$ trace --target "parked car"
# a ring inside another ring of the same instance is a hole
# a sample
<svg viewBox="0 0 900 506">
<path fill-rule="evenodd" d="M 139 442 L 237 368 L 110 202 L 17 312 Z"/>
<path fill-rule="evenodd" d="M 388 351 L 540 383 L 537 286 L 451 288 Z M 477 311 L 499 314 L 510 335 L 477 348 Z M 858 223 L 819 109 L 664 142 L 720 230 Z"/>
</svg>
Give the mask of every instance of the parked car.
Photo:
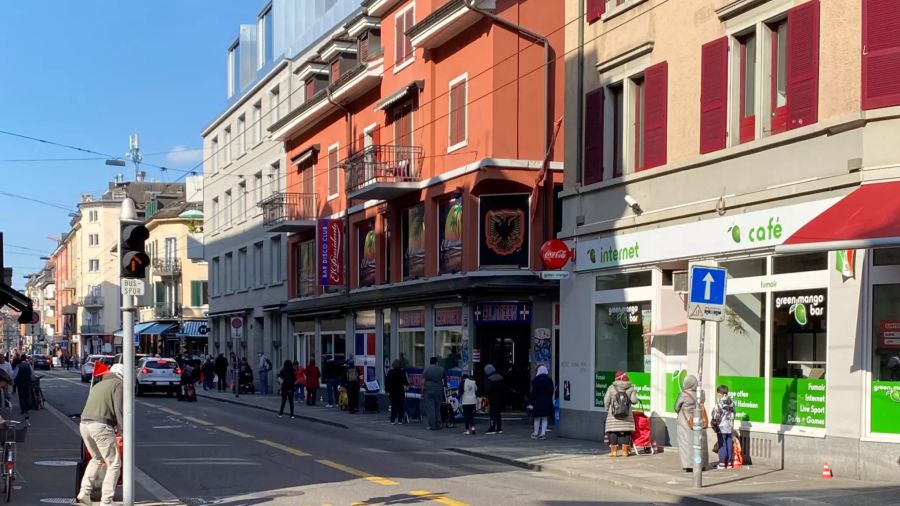
<svg viewBox="0 0 900 506">
<path fill-rule="evenodd" d="M 181 375 L 182 371 L 175 360 L 170 358 L 144 357 L 137 362 L 136 373 L 136 395 L 140 396 L 147 392 L 154 391 L 165 391 L 170 398 L 177 392 L 180 387 Z"/>
<path fill-rule="evenodd" d="M 147 358 L 152 356 L 148 354 L 135 353 L 135 364 L 138 364 L 142 358 Z M 124 355 L 120 353 L 114 356 L 113 362 L 114 364 L 119 363 L 124 363 Z"/>
<path fill-rule="evenodd" d="M 35 355 L 34 358 L 33 366 L 35 370 L 39 369 L 48 370 L 52 369 L 53 366 L 51 357 L 44 355 Z"/>
<path fill-rule="evenodd" d="M 108 355 L 91 355 L 83 362 L 81 369 L 81 380 L 86 383 L 90 382 L 93 374 L 94 364 L 97 360 L 101 360 L 105 364 L 110 367 L 113 363 L 113 357 Z"/>
</svg>

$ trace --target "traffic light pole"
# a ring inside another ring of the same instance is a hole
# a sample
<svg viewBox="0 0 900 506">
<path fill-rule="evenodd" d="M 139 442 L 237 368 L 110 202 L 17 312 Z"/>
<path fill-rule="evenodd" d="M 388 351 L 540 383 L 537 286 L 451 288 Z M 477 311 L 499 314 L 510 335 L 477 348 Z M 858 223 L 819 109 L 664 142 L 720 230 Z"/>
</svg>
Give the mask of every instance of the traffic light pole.
<svg viewBox="0 0 900 506">
<path fill-rule="evenodd" d="M 124 366 L 123 389 L 123 457 L 122 473 L 123 485 L 123 506 L 134 506 L 134 472 L 135 438 L 134 421 L 135 367 L 134 324 L 135 300 L 133 295 L 123 295 L 122 313 L 123 331 L 123 362 Z M 120 217 L 121 221 L 138 219 L 133 199 L 125 198 L 122 204 Z M 123 242 L 120 237 L 119 246 L 120 266 L 123 253 Z M 120 234 L 123 229 L 119 226 Z"/>
</svg>

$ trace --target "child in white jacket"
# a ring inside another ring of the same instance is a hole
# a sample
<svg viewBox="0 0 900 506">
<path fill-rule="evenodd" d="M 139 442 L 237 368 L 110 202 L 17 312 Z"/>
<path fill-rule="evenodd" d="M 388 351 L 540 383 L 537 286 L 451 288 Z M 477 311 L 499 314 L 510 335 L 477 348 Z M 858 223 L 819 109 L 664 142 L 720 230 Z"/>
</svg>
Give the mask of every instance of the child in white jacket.
<svg viewBox="0 0 900 506">
<path fill-rule="evenodd" d="M 477 399 L 476 393 L 477 387 L 476 382 L 467 374 L 463 374 L 461 381 L 461 389 L 462 393 L 461 398 L 465 423 L 465 435 L 475 435 L 474 415 Z"/>
</svg>

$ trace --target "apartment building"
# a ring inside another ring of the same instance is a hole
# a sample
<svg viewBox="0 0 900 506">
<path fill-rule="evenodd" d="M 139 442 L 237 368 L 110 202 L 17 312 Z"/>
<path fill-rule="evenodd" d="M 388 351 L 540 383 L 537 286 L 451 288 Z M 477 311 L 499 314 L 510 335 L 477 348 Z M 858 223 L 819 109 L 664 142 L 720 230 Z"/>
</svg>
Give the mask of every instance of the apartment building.
<svg viewBox="0 0 900 506">
<path fill-rule="evenodd" d="M 52 263 L 48 262 L 41 270 L 30 275 L 25 286 L 25 295 L 32 300 L 34 313 L 38 315 L 37 324 L 27 324 L 23 326 L 23 335 L 27 349 L 29 353 L 47 354 L 55 353 L 59 347 L 56 341 L 55 324 L 55 300 L 56 296 L 55 279 Z"/>
<path fill-rule="evenodd" d="M 900 231 L 896 222 L 900 173 L 898 61 L 900 4 L 870 0 L 842 2 L 823 0 L 587 0 L 568 0 L 566 117 L 567 137 L 562 234 L 577 251 L 573 276 L 561 284 L 561 380 L 571 387 L 561 401 L 561 434 L 601 439 L 605 413 L 602 395 L 616 370 L 626 371 L 638 389 L 643 408 L 650 412 L 657 441 L 675 440 L 674 403 L 686 374 L 695 374 L 702 359 L 704 390 L 727 384 L 736 400 L 744 452 L 756 463 L 819 472 L 824 460 L 839 474 L 874 479 L 894 477 L 900 446 L 900 363 L 896 328 L 900 274 Z M 692 265 L 717 265 L 729 269 L 724 322 L 707 324 L 706 343 L 700 344 L 700 322 L 687 318 L 685 298 Z"/>
</svg>

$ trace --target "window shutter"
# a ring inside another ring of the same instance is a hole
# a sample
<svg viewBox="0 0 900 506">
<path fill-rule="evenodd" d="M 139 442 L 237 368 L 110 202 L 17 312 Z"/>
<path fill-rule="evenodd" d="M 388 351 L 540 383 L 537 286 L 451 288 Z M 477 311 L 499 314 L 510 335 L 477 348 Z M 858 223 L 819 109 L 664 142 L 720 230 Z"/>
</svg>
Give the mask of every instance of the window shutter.
<svg viewBox="0 0 900 506">
<path fill-rule="evenodd" d="M 667 158 L 667 62 L 661 62 L 646 69 L 644 73 L 644 165 L 636 170 L 642 170 L 664 165 Z"/>
<path fill-rule="evenodd" d="M 336 81 L 340 78 L 340 58 L 339 58 L 331 63 L 331 79 L 332 83 Z"/>
<path fill-rule="evenodd" d="M 359 62 L 368 62 L 368 52 L 369 40 L 368 36 L 365 36 L 359 40 Z"/>
<path fill-rule="evenodd" d="M 191 280 L 191 306 L 196 307 L 201 305 L 201 281 Z"/>
<path fill-rule="evenodd" d="M 811 1 L 791 9 L 788 14 L 787 90 L 787 120 L 789 129 L 797 128 L 817 122 L 818 102 L 819 33 L 819 0 Z"/>
<path fill-rule="evenodd" d="M 415 24 L 414 17 L 414 9 L 409 9 L 405 14 L 404 32 L 410 29 Z M 413 50 L 412 46 L 411 39 L 405 35 L 405 32 L 403 36 L 404 46 L 404 61 L 408 58 L 413 54 Z"/>
<path fill-rule="evenodd" d="M 703 45 L 701 49 L 700 135 L 700 154 L 709 153 L 726 147 L 727 126 L 728 38 L 724 37 Z"/>
<path fill-rule="evenodd" d="M 404 43 L 404 28 L 405 16 L 400 16 L 395 18 L 395 57 L 394 59 L 395 63 L 399 63 L 403 61 Z"/>
<path fill-rule="evenodd" d="M 588 185 L 602 181 L 603 177 L 604 107 L 604 88 L 600 87 L 588 93 L 585 97 L 584 157 L 583 184 Z"/>
<path fill-rule="evenodd" d="M 467 106 L 467 99 L 466 95 L 467 87 L 467 81 L 462 81 L 457 86 L 458 91 L 457 96 L 457 124 L 458 132 L 457 130 L 458 142 L 461 142 L 465 140 L 467 136 L 466 130 Z"/>
<path fill-rule="evenodd" d="M 862 80 L 862 109 L 870 109 L 900 105 L 900 4 L 895 0 L 863 0 Z"/>
<path fill-rule="evenodd" d="M 599 19 L 605 12 L 606 0 L 586 0 L 587 5 L 586 12 L 586 20 L 589 24 Z"/>
<path fill-rule="evenodd" d="M 155 282 L 155 303 L 160 304 L 165 303 L 165 288 L 163 282 Z"/>
</svg>

